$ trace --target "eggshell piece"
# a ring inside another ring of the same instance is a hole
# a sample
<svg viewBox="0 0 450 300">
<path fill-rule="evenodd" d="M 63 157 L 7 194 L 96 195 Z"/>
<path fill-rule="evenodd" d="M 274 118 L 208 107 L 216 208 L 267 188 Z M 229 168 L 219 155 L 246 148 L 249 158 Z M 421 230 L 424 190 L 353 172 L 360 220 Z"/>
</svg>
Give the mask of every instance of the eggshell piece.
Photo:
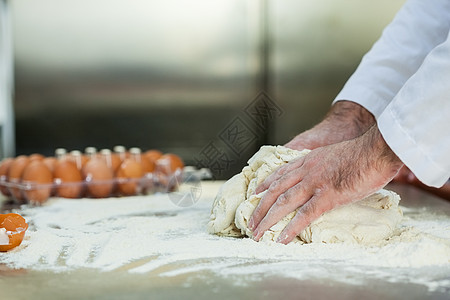
<svg viewBox="0 0 450 300">
<path fill-rule="evenodd" d="M 81 193 L 83 188 L 82 175 L 75 162 L 69 159 L 62 159 L 64 160 L 59 160 L 55 167 L 54 174 L 55 181 L 58 182 L 59 186 L 57 186 L 57 195 L 61 197 L 68 198 L 76 198 L 81 197 Z"/>
<path fill-rule="evenodd" d="M 139 180 L 144 174 L 144 172 L 141 163 L 131 158 L 127 158 L 121 164 L 117 171 L 116 177 L 118 181 L 118 188 L 120 193 L 128 196 L 138 194 L 140 186 L 139 185 Z"/>
<path fill-rule="evenodd" d="M 0 252 L 5 252 L 10 250 L 20 245 L 23 240 L 25 233 L 28 228 L 28 225 L 23 217 L 19 215 L 14 213 L 8 214 L 0 214 L 0 228 L 4 228 L 7 232 L 9 239 L 9 245 L 0 245 Z"/>
<path fill-rule="evenodd" d="M 99 158 L 95 158 L 90 160 L 83 168 L 83 176 L 87 184 L 87 189 L 90 196 L 97 198 L 103 198 L 107 197 L 112 193 L 113 187 L 113 182 L 114 174 L 112 170 L 103 160 Z"/>
<path fill-rule="evenodd" d="M 24 191 L 27 200 L 33 203 L 44 203 L 50 196 L 52 188 L 51 185 L 53 181 L 53 177 L 52 173 L 46 165 L 40 160 L 34 160 L 29 163 L 25 168 L 22 174 L 22 183 L 31 183 L 31 189 Z"/>
</svg>

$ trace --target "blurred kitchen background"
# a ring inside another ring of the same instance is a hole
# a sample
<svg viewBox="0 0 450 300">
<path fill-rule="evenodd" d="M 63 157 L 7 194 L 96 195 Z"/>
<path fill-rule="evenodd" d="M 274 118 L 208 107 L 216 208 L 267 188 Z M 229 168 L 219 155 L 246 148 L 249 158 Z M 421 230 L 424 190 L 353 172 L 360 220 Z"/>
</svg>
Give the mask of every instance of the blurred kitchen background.
<svg viewBox="0 0 450 300">
<path fill-rule="evenodd" d="M 119 144 L 128 147 L 154 148 L 178 154 L 190 165 L 204 165 L 212 168 L 217 178 L 226 178 L 239 171 L 247 159 L 263 144 L 283 144 L 300 132 L 311 127 L 323 117 L 332 101 L 361 59 L 404 2 L 399 0 L 364 1 L 358 0 L 321 0 L 317 1 L 295 0 L 134 0 L 0 0 L 3 6 L 1 17 L 2 69 L 0 102 L 3 146 L 1 156 L 37 153 L 51 155 L 57 147 L 82 150 L 86 147 L 109 148 Z M 8 30 L 11 35 L 14 64 L 8 62 Z M 8 84 L 14 87 L 13 106 L 8 105 Z M 9 80 L 7 74 L 14 65 L 14 81 Z M 259 111 L 262 119 L 255 118 Z"/>
</svg>

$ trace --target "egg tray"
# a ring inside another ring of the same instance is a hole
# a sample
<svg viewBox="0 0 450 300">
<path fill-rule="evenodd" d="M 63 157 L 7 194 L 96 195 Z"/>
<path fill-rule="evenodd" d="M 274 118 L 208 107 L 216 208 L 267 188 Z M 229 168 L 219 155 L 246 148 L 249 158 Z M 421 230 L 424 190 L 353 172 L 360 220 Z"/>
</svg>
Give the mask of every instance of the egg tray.
<svg viewBox="0 0 450 300">
<path fill-rule="evenodd" d="M 109 180 L 91 180 L 87 179 L 79 182 L 62 182 L 57 177 L 52 184 L 40 184 L 33 182 L 15 182 L 7 181 L 5 176 L 0 176 L 0 189 L 3 195 L 9 199 L 21 204 L 28 204 L 39 205 L 44 203 L 51 197 L 74 198 L 103 198 L 142 195 L 148 195 L 156 193 L 169 193 L 177 191 L 182 184 L 197 185 L 202 180 L 211 178 L 211 172 L 207 169 L 196 169 L 190 166 L 180 169 L 169 175 L 158 172 L 146 174 L 140 178 L 116 178 Z M 64 197 L 58 193 L 65 189 L 74 189 L 80 191 L 78 195 L 71 197 Z M 102 189 L 107 189 L 112 187 L 108 193 L 98 197 L 91 191 Z M 128 193 L 121 192 L 119 186 L 127 187 Z"/>
</svg>

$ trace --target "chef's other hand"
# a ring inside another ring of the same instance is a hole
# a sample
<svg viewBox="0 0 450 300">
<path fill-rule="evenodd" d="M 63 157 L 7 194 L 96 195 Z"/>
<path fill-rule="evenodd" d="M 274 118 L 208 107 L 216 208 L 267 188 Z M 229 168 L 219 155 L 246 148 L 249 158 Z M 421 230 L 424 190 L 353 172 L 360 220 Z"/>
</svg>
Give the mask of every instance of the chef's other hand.
<svg viewBox="0 0 450 300">
<path fill-rule="evenodd" d="M 323 121 L 322 121 L 311 129 L 304 132 L 298 135 L 286 144 L 285 146 L 289 148 L 299 150 L 308 149 L 312 149 L 352 139 L 361 135 L 366 132 L 369 128 L 375 124 L 375 120 L 372 114 L 358 104 L 350 101 L 338 101 L 333 105 Z"/>
<path fill-rule="evenodd" d="M 292 161 L 281 167 L 267 178 L 255 191 L 259 193 L 267 189 L 266 193 L 253 213 L 248 226 L 253 232 L 253 239 L 258 241 L 267 229 L 271 227 L 291 212 L 298 209 L 297 213 L 281 233 L 277 241 L 286 244 L 291 241 L 306 227 L 325 212 L 338 206 L 359 200 L 375 192 L 386 185 L 397 173 L 403 164 L 387 145 L 381 135 L 375 124 L 363 135 L 354 139 L 318 148 L 312 151 L 307 155 Z"/>
<path fill-rule="evenodd" d="M 403 166 L 398 173 L 393 179 L 392 182 L 397 183 L 411 185 L 444 199 L 450 200 L 450 178 L 442 187 L 438 188 L 431 187 L 424 184 L 414 175 L 410 169 L 405 166 Z"/>
</svg>

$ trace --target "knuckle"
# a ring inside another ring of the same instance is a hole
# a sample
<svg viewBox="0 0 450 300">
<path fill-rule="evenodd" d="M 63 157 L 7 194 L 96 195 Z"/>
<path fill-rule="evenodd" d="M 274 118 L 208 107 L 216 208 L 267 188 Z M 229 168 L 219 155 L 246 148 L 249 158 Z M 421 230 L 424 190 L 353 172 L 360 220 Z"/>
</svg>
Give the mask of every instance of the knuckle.
<svg viewBox="0 0 450 300">
<path fill-rule="evenodd" d="M 291 199 L 295 199 L 295 200 L 299 205 L 299 206 L 305 202 L 309 197 L 310 194 L 307 188 L 304 184 L 296 184 L 296 185 L 287 190 L 284 194 L 285 194 L 286 198 Z"/>
<path fill-rule="evenodd" d="M 287 169 L 286 165 L 284 166 L 282 166 L 277 169 L 275 173 L 279 175 L 284 175 L 287 171 Z"/>
<path fill-rule="evenodd" d="M 329 211 L 330 210 L 334 207 L 332 203 L 328 201 L 320 201 L 322 202 L 316 201 L 308 201 L 302 208 L 302 212 L 305 217 L 309 220 L 309 223 L 319 217 L 325 212 Z"/>
<path fill-rule="evenodd" d="M 315 217 L 317 212 L 317 204 L 316 204 L 312 201 L 308 201 L 302 208 L 302 214 L 308 221 L 310 224 Z"/>
<path fill-rule="evenodd" d="M 287 192 L 289 196 L 303 197 L 306 193 L 306 188 L 304 184 L 297 184 L 290 189 Z"/>
<path fill-rule="evenodd" d="M 268 178 L 264 180 L 259 184 L 258 183 L 256 190 L 254 190 L 258 193 L 268 189 L 270 186 L 270 182 Z"/>
<path fill-rule="evenodd" d="M 273 202 L 272 203 L 265 197 L 263 197 L 258 204 L 253 212 L 253 216 L 255 216 L 258 218 L 259 218 L 265 215 L 269 209 Z"/>
<path fill-rule="evenodd" d="M 283 194 L 282 194 L 278 197 L 276 203 L 277 201 L 277 205 L 281 206 L 285 206 L 289 204 L 289 199 L 284 192 Z"/>
<path fill-rule="evenodd" d="M 279 191 L 280 187 L 280 181 L 276 180 L 276 181 L 271 182 L 268 188 L 268 193 L 273 194 L 275 194 Z"/>
</svg>

